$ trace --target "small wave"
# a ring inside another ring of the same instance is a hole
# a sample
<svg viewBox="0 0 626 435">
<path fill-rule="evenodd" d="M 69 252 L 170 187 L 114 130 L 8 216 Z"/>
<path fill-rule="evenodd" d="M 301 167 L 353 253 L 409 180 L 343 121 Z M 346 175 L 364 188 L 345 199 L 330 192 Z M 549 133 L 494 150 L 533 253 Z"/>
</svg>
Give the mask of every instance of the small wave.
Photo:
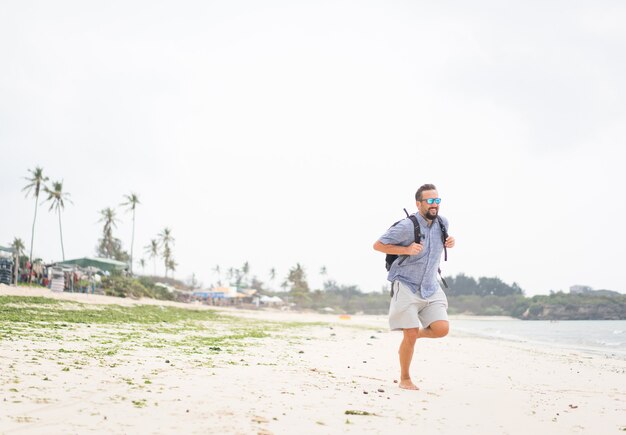
<svg viewBox="0 0 626 435">
<path fill-rule="evenodd" d="M 596 343 L 600 344 L 603 346 L 612 347 L 621 346 L 625 344 L 624 342 L 619 342 L 601 341 L 597 341 Z"/>
<path fill-rule="evenodd" d="M 622 330 L 615 330 L 614 329 L 613 334 L 618 335 L 618 334 L 622 334 L 625 332 Z"/>
</svg>

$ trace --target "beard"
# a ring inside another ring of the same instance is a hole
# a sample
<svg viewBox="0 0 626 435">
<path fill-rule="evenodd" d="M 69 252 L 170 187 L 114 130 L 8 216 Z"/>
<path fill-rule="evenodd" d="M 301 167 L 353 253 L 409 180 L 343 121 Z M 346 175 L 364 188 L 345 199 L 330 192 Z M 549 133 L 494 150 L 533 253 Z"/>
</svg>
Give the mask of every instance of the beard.
<svg viewBox="0 0 626 435">
<path fill-rule="evenodd" d="M 438 213 L 438 208 L 429 208 L 427 211 L 425 216 L 431 220 L 437 217 Z"/>
</svg>

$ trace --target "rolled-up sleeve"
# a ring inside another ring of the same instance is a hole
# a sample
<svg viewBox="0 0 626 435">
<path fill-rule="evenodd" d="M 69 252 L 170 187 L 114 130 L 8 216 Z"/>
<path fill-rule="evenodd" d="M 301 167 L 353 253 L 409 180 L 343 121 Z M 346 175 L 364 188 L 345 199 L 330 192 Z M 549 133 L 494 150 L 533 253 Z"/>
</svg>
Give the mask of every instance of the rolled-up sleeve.
<svg viewBox="0 0 626 435">
<path fill-rule="evenodd" d="M 401 221 L 388 229 L 386 233 L 382 235 L 379 239 L 380 242 L 387 245 L 394 245 L 409 246 L 414 240 L 414 227 L 412 221 L 408 218 Z"/>
</svg>

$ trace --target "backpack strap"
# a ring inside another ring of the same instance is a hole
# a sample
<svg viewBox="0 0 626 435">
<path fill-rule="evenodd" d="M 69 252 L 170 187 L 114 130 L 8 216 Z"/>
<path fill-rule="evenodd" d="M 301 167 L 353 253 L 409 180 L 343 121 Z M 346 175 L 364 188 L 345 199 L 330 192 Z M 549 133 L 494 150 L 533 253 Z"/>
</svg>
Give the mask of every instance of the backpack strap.
<svg viewBox="0 0 626 435">
<path fill-rule="evenodd" d="M 414 215 L 409 215 L 405 208 L 404 210 L 407 215 L 407 216 L 412 222 L 414 226 L 414 237 L 415 243 L 420 243 L 421 239 L 421 233 L 419 223 L 416 216 L 413 214 Z M 401 265 L 408 257 L 408 255 L 403 255 L 398 264 Z"/>
<path fill-rule="evenodd" d="M 444 261 L 447 261 L 447 249 L 445 245 L 446 240 L 448 237 L 447 229 L 446 229 L 440 216 L 437 216 L 437 220 L 441 230 L 442 236 L 442 241 L 444 249 Z M 446 282 L 441 273 L 441 269 L 439 267 L 438 272 L 443 283 L 446 288 L 448 288 L 447 282 Z"/>
<path fill-rule="evenodd" d="M 441 273 L 441 269 L 439 267 L 438 272 L 440 277 L 446 289 L 449 288 L 446 281 L 445 280 Z"/>
<path fill-rule="evenodd" d="M 448 237 L 447 229 L 446 229 L 440 216 L 437 216 L 437 220 L 441 230 L 442 240 L 443 245 L 444 249 L 444 261 L 447 261 L 447 249 L 445 245 L 446 240 Z"/>
<path fill-rule="evenodd" d="M 414 237 L 415 243 L 420 243 L 421 241 L 421 233 L 419 223 L 416 216 L 414 215 L 410 215 L 409 218 L 413 223 L 414 227 Z"/>
</svg>

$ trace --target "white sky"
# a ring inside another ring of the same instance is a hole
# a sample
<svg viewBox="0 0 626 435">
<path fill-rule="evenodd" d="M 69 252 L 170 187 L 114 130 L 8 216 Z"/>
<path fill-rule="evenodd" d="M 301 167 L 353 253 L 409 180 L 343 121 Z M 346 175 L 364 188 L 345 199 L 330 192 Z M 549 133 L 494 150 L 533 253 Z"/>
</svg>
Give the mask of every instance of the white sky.
<svg viewBox="0 0 626 435">
<path fill-rule="evenodd" d="M 435 183 L 443 200 L 440 213 L 449 218 L 457 244 L 442 267 L 445 275 L 498 276 L 506 282 L 516 282 L 530 295 L 567 289 L 576 283 L 626 292 L 626 276 L 620 267 L 626 258 L 624 147 L 626 140 L 626 5 L 620 1 L 534 1 L 512 2 L 353 1 L 45 1 L 3 0 L 0 4 L 0 200 L 2 204 L 0 244 L 8 245 L 17 235 L 29 246 L 34 203 L 21 192 L 28 170 L 40 165 L 52 180 L 62 180 L 73 201 L 62 214 L 66 258 L 93 256 L 101 230 L 99 210 L 120 205 L 124 195 L 136 191 L 142 203 L 137 212 L 136 259 L 152 238 L 166 226 L 173 229 L 178 278 L 186 279 L 194 272 L 206 286 L 216 280 L 212 267 L 238 267 L 249 260 L 252 274 L 267 282 L 270 267 L 276 267 L 280 281 L 297 261 L 305 266 L 312 288 L 321 287 L 320 266 L 337 282 L 376 292 L 386 283 L 382 254 L 373 251 L 372 244 L 407 208 L 415 210 L 414 192 L 421 183 Z M 41 206 L 35 235 L 35 254 L 48 261 L 61 259 L 57 218 Z M 115 234 L 130 249 L 130 215 L 118 210 L 121 221 Z"/>
</svg>

